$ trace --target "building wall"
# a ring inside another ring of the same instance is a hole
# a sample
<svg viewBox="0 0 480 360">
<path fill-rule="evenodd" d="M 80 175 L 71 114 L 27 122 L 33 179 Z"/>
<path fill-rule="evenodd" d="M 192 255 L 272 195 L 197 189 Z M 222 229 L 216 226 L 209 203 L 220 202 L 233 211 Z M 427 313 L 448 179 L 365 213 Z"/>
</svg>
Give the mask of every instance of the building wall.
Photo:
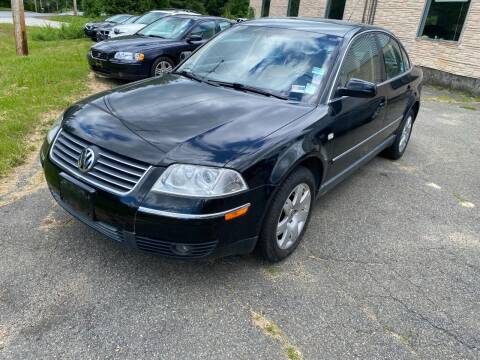
<svg viewBox="0 0 480 360">
<path fill-rule="evenodd" d="M 397 35 L 407 49 L 412 60 L 415 64 L 451 73 L 457 75 L 475 78 L 480 78 L 480 0 L 472 0 L 460 40 L 456 42 L 424 39 L 417 38 L 417 34 L 427 0 L 378 0 L 374 24 L 388 29 Z M 328 0 L 301 0 L 300 5 L 299 15 L 307 17 L 324 17 L 326 6 Z M 358 22 L 362 19 L 365 4 L 365 0 L 347 0 L 343 19 Z M 288 0 L 271 0 L 270 16 L 286 16 L 288 5 Z M 261 13 L 261 6 L 262 0 L 251 0 L 251 6 L 255 8 L 255 13 L 258 18 Z"/>
</svg>

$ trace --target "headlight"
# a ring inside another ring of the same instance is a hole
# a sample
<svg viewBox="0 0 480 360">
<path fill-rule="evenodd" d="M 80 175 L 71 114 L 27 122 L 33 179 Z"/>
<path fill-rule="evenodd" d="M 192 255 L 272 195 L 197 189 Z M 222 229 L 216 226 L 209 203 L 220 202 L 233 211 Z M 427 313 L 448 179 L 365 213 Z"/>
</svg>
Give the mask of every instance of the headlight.
<svg viewBox="0 0 480 360">
<path fill-rule="evenodd" d="M 124 52 L 116 52 L 114 56 L 114 58 L 118 60 L 131 61 L 143 61 L 144 59 L 144 54 L 140 53 Z"/>
<path fill-rule="evenodd" d="M 233 194 L 248 189 L 248 187 L 241 175 L 237 172 L 230 169 L 191 165 L 181 164 L 173 164 L 166 169 L 154 185 L 152 191 L 188 196 L 199 197 L 213 197 Z"/>
<path fill-rule="evenodd" d="M 57 119 L 54 123 L 51 129 L 47 132 L 46 139 L 47 143 L 50 144 L 51 144 L 58 132 L 61 126 L 61 125 L 63 118 L 63 112 Z"/>
</svg>

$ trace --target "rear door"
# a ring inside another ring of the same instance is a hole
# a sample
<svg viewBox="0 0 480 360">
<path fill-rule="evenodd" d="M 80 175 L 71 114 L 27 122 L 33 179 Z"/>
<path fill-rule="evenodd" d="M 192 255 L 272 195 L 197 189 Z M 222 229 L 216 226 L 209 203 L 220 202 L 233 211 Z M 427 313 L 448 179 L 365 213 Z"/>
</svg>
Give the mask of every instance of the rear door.
<svg viewBox="0 0 480 360">
<path fill-rule="evenodd" d="M 336 88 L 345 86 L 350 79 L 356 78 L 378 84 L 384 81 L 383 68 L 376 39 L 373 33 L 364 33 L 355 38 L 343 59 L 334 89 L 329 103 L 333 120 L 331 127 L 332 131 L 329 135 L 329 141 L 328 146 L 331 159 L 330 173 L 326 176 L 330 178 L 337 174 L 369 152 L 377 142 L 374 135 L 382 128 L 384 122 L 386 99 L 384 91 L 378 91 L 373 98 L 363 98 L 343 96 L 339 98 L 335 93 Z"/>
<path fill-rule="evenodd" d="M 376 33 L 383 58 L 386 77 L 386 81 L 380 85 L 387 97 L 387 112 L 385 118 L 385 126 L 392 124 L 391 133 L 396 129 L 395 125 L 399 124 L 404 115 L 408 105 L 409 98 L 412 94 L 413 90 L 410 85 L 411 81 L 409 74 L 410 66 L 407 58 L 398 42 L 394 38 L 387 34 L 383 33 Z"/>
</svg>

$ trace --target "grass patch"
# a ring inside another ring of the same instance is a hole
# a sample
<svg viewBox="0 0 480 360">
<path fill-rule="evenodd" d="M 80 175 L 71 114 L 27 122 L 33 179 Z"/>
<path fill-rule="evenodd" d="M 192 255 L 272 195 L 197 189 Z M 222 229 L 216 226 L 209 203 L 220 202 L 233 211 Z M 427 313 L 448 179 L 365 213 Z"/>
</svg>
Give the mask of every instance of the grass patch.
<svg viewBox="0 0 480 360">
<path fill-rule="evenodd" d="M 279 343 L 283 347 L 286 357 L 290 360 L 303 360 L 303 357 L 301 353 L 296 347 L 292 345 L 287 337 L 275 323 L 269 320 L 262 314 L 252 311 L 251 310 L 251 314 L 254 325 L 263 330 L 264 333 Z"/>
<path fill-rule="evenodd" d="M 459 107 L 469 110 L 476 111 L 477 109 L 476 107 L 467 105 L 463 105 Z"/>
<path fill-rule="evenodd" d="M 288 358 L 288 359 L 293 360 L 301 360 L 301 355 L 298 351 L 298 350 L 291 346 L 289 346 L 286 350 L 286 354 Z"/>
<path fill-rule="evenodd" d="M 0 177 L 5 176 L 11 168 L 22 163 L 32 147 L 28 137 L 41 126 L 42 115 L 46 113 L 61 110 L 85 93 L 87 85 L 86 81 L 89 71 L 86 54 L 91 44 L 88 40 L 39 41 L 32 38 L 35 28 L 29 27 L 27 31 L 29 35 L 29 47 L 30 55 L 26 57 L 19 57 L 15 55 L 15 46 L 12 33 L 12 24 L 0 24 L 0 52 L 2 56 L 0 60 Z"/>
<path fill-rule="evenodd" d="M 271 266 L 267 266 L 264 268 L 266 272 L 270 275 L 274 277 L 280 275 L 282 273 L 282 269 L 278 266 L 273 266 L 269 265 Z"/>
</svg>

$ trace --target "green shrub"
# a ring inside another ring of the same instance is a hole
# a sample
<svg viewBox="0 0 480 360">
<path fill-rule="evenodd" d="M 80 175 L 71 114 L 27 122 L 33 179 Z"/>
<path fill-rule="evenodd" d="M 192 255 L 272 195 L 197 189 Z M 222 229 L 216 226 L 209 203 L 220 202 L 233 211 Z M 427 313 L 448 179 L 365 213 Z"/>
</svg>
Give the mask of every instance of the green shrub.
<svg viewBox="0 0 480 360">
<path fill-rule="evenodd" d="M 51 41 L 60 40 L 77 39 L 85 37 L 84 30 L 84 26 L 87 22 L 99 20 L 84 17 L 64 16 L 56 16 L 50 20 L 59 21 L 63 22 L 61 28 L 55 28 L 50 26 L 42 27 L 33 27 L 29 28 L 30 35 L 33 40 L 42 41 Z"/>
</svg>

